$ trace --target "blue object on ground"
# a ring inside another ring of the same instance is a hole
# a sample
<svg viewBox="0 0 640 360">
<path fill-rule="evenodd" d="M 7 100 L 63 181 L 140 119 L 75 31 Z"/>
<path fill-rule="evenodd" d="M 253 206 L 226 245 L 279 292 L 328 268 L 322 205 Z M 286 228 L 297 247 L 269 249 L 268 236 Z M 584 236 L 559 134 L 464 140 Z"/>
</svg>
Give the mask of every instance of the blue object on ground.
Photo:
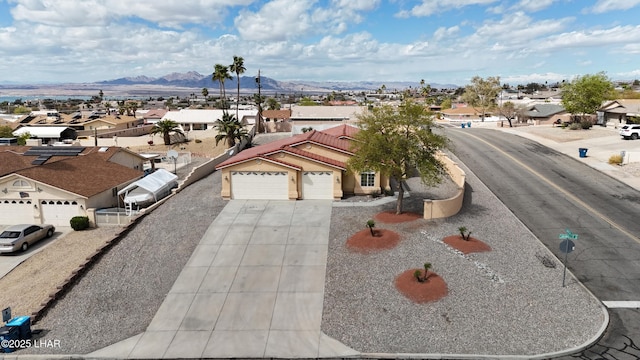
<svg viewBox="0 0 640 360">
<path fill-rule="evenodd" d="M 0 327 L 0 352 L 9 353 L 14 351 L 16 349 L 13 347 L 8 345 L 12 345 L 4 341 L 15 341 L 19 340 L 19 332 L 18 328 L 5 326 L 6 327 Z"/>
<path fill-rule="evenodd" d="M 579 148 L 579 157 L 582 158 L 586 158 L 587 156 L 587 154 L 588 148 Z"/>
<path fill-rule="evenodd" d="M 19 339 L 30 339 L 32 335 L 31 326 L 31 318 L 28 316 L 20 316 L 13 319 L 6 323 L 6 327 L 10 327 L 17 328 L 19 332 Z"/>
<path fill-rule="evenodd" d="M 467 127 L 469 127 L 470 128 L 472 124 L 470 120 L 468 123 L 467 121 Z"/>
<path fill-rule="evenodd" d="M 461 123 L 461 128 L 465 128 L 465 123 Z"/>
</svg>

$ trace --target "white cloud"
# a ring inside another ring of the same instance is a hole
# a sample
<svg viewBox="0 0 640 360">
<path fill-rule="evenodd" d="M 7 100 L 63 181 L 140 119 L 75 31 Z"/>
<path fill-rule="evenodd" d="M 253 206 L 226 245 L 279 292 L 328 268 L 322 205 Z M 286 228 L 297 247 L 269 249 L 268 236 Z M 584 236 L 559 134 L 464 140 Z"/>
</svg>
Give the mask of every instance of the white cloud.
<svg viewBox="0 0 640 360">
<path fill-rule="evenodd" d="M 161 1 L 147 0 L 138 0 L 133 2 L 120 0 L 58 0 L 54 1 L 40 0 L 11 0 L 15 5 L 11 12 L 15 20 L 59 26 L 103 26 L 115 20 L 124 20 L 135 17 L 164 26 L 177 27 L 184 23 L 206 24 L 212 26 L 223 20 L 229 7 L 249 5 L 254 0 L 165 0 Z"/>
<path fill-rule="evenodd" d="M 512 8 L 515 10 L 518 10 L 530 12 L 534 12 L 542 10 L 547 8 L 558 0 L 522 0 Z"/>
<path fill-rule="evenodd" d="M 599 0 L 590 10 L 595 13 L 603 13 L 611 11 L 622 10 L 627 10 L 640 5 L 640 0 Z"/>
<path fill-rule="evenodd" d="M 535 47 L 540 50 L 548 51 L 563 50 L 575 48 L 587 48 L 600 47 L 605 48 L 621 46 L 625 46 L 631 43 L 640 43 L 640 26 L 617 26 L 609 29 L 599 29 L 587 31 L 575 31 L 556 34 L 536 43 Z"/>
<path fill-rule="evenodd" d="M 410 11 L 400 11 L 396 16 L 403 17 L 407 17 L 411 16 L 420 17 L 430 16 L 436 13 L 442 13 L 454 9 L 458 9 L 472 5 L 488 5 L 498 1 L 499 0 L 422 0 L 421 4 L 414 6 Z"/>
</svg>

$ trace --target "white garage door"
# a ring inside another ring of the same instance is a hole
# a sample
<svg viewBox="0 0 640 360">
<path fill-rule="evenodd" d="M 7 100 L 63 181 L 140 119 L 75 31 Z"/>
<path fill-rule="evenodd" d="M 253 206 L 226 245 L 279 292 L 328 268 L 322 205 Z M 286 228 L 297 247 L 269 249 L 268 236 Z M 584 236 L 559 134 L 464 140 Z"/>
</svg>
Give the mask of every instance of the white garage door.
<svg viewBox="0 0 640 360">
<path fill-rule="evenodd" d="M 231 179 L 231 199 L 277 199 L 288 200 L 288 179 L 287 172 L 232 172 Z"/>
<path fill-rule="evenodd" d="M 67 201 L 59 200 L 45 201 L 41 201 L 43 221 L 44 224 L 50 224 L 58 226 L 70 226 L 70 219 L 75 216 L 80 216 L 79 207 L 77 201 Z"/>
<path fill-rule="evenodd" d="M 303 172 L 302 178 L 303 184 L 302 189 L 303 195 L 303 199 L 333 199 L 333 172 Z"/>
<path fill-rule="evenodd" d="M 0 200 L 0 225 L 13 225 L 27 223 L 34 223 L 34 208 L 31 200 L 16 199 L 14 200 Z"/>
</svg>

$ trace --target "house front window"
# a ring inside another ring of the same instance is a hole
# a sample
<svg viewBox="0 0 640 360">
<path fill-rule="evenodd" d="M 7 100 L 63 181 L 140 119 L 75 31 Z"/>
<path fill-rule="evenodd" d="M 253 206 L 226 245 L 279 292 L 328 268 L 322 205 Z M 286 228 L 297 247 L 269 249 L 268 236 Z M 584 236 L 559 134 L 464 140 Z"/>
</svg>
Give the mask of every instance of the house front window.
<svg viewBox="0 0 640 360">
<path fill-rule="evenodd" d="M 367 171 L 369 172 L 363 172 L 359 175 L 361 176 L 360 185 L 363 187 L 371 187 L 375 186 L 375 172 Z"/>
</svg>

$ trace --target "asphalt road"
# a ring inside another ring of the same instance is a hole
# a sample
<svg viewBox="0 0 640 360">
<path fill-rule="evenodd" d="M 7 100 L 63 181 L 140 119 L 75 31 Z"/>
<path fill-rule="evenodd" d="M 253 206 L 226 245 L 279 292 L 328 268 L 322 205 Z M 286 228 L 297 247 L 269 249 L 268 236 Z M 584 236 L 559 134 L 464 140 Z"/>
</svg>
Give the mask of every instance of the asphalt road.
<svg viewBox="0 0 640 360">
<path fill-rule="evenodd" d="M 446 134 L 452 141 L 454 154 L 495 193 L 502 202 L 561 260 L 565 258 L 559 247 L 561 241 L 559 235 L 569 229 L 580 237 L 575 241 L 575 250 L 568 255 L 568 267 L 579 280 L 602 301 L 640 301 L 640 220 L 640 192 L 574 159 L 530 140 L 514 135 L 487 129 L 468 129 L 446 128 Z M 564 358 L 599 359 L 640 359 L 640 312 L 636 309 L 610 309 L 610 326 L 597 345 L 579 354 Z M 569 280 L 566 286 L 578 286 Z M 562 286 L 562 279 L 558 279 L 558 286 Z"/>
</svg>

